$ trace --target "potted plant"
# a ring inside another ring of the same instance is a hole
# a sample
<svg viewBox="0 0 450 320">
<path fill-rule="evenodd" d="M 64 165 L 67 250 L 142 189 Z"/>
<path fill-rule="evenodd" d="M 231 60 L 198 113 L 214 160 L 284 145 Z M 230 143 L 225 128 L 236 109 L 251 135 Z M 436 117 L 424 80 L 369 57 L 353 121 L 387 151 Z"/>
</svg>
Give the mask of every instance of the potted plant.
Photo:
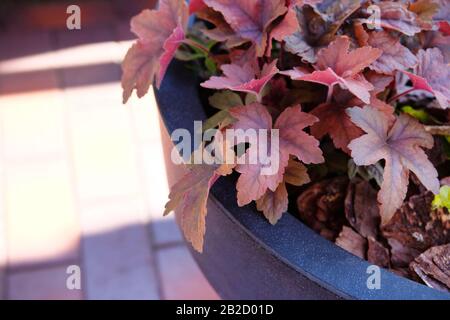
<svg viewBox="0 0 450 320">
<path fill-rule="evenodd" d="M 450 88 L 448 2 L 435 0 L 420 0 L 409 3 L 388 1 L 268 0 L 196 0 L 187 5 L 183 0 L 161 0 L 157 10 L 145 10 L 131 20 L 131 29 L 139 38 L 124 58 L 122 83 L 125 103 L 135 89 L 139 97 L 145 95 L 153 82 L 167 140 L 170 134 L 174 143 L 164 143 L 171 190 L 165 214 L 174 210 L 186 240 L 192 244 L 194 257 L 222 298 L 329 299 L 343 298 L 366 299 L 450 299 L 450 239 L 449 156 Z M 179 161 L 185 164 L 184 173 L 173 168 Z"/>
</svg>

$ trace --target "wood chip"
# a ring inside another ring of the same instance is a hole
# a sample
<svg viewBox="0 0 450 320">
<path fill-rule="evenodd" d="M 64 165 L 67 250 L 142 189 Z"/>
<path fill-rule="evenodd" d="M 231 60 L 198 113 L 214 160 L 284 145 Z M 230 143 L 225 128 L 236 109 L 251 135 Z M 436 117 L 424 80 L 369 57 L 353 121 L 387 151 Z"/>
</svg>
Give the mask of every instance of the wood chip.
<svg viewBox="0 0 450 320">
<path fill-rule="evenodd" d="M 379 231 L 380 218 L 377 200 L 377 191 L 366 181 L 361 181 L 356 183 L 350 183 L 348 187 L 345 202 L 345 214 L 348 221 L 353 228 L 361 235 L 367 238 L 371 237 L 375 239 L 377 238 Z"/>
<path fill-rule="evenodd" d="M 314 184 L 306 189 L 297 199 L 297 206 L 301 219 L 310 227 L 317 232 L 321 234 L 329 240 L 334 241 L 345 223 L 344 204 L 348 182 L 347 177 L 339 177 L 322 181 Z"/>
<path fill-rule="evenodd" d="M 382 234 L 387 240 L 391 248 L 392 261 L 394 266 L 403 267 L 407 266 L 417 255 L 431 247 L 448 243 L 450 243 L 450 223 L 448 220 L 448 213 L 445 209 L 431 210 L 431 203 L 434 197 L 431 192 L 427 192 L 413 196 L 397 211 L 393 217 L 382 229 Z"/>
<path fill-rule="evenodd" d="M 361 259 L 365 259 L 365 255 L 366 251 L 367 243 L 366 239 L 364 238 L 352 229 L 350 227 L 344 226 L 335 243 L 342 248 L 351 253 L 361 258 Z"/>
<path fill-rule="evenodd" d="M 410 268 L 429 286 L 436 289 L 448 291 L 450 292 L 450 243 L 445 245 L 432 247 L 418 257 L 410 264 Z"/>
<path fill-rule="evenodd" d="M 367 260 L 371 263 L 381 267 L 388 268 L 389 268 L 390 264 L 390 259 L 389 250 L 385 247 L 379 242 L 374 239 L 373 237 L 368 238 Z"/>
</svg>

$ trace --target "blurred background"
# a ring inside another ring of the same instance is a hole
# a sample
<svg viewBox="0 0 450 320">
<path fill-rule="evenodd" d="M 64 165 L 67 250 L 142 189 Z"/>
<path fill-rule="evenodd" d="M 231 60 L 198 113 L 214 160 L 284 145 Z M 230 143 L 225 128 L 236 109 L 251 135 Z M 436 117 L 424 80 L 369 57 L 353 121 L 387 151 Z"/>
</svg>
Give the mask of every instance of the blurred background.
<svg viewBox="0 0 450 320">
<path fill-rule="evenodd" d="M 0 299 L 214 299 L 218 297 L 192 259 L 172 217 L 163 218 L 162 213 L 168 192 L 161 146 L 158 113 L 152 93 L 140 100 L 134 98 L 126 105 L 121 104 L 120 63 L 134 38 L 129 29 L 129 19 L 141 10 L 155 6 L 155 0 L 78 0 L 74 1 L 40 0 L 0 0 Z M 81 30 L 67 30 L 67 6 L 77 4 L 81 10 Z M 76 286 L 78 274 L 81 288 Z"/>
</svg>

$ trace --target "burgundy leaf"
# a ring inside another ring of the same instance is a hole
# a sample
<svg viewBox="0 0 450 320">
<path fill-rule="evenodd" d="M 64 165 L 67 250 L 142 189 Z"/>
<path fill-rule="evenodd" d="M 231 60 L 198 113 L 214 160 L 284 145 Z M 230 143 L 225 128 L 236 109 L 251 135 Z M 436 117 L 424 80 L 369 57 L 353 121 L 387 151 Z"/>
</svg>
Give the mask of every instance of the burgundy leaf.
<svg viewBox="0 0 450 320">
<path fill-rule="evenodd" d="M 311 111 L 311 114 L 319 118 L 320 121 L 315 124 L 311 127 L 311 133 L 318 139 L 320 139 L 327 134 L 329 134 L 333 141 L 334 145 L 349 154 L 348 143 L 362 135 L 363 131 L 352 122 L 346 111 L 347 108 L 358 106 L 364 106 L 365 103 L 352 95 L 348 91 L 338 90 L 331 101 L 332 102 L 322 104 Z M 369 104 L 387 115 L 392 117 L 394 110 L 391 106 L 376 98 L 375 93 L 371 95 Z"/>
</svg>

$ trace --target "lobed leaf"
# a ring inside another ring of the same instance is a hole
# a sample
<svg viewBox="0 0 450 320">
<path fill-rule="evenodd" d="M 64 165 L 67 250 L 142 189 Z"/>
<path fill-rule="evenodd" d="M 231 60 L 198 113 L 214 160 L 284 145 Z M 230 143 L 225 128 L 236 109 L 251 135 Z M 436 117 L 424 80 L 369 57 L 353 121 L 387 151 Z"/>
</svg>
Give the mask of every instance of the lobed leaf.
<svg viewBox="0 0 450 320">
<path fill-rule="evenodd" d="M 185 31 L 187 27 L 188 7 L 183 0 L 161 0 L 158 10 L 145 10 L 131 19 L 131 31 L 138 36 L 138 40 L 128 51 L 122 64 L 122 73 L 123 102 L 126 103 L 134 90 L 136 89 L 138 97 L 144 96 L 155 79 L 158 87 L 160 85 L 168 65 L 173 57 L 178 46 L 183 41 Z"/>
<path fill-rule="evenodd" d="M 439 184 L 437 171 L 427 157 L 425 153 L 421 148 L 431 148 L 433 144 L 433 138 L 418 121 L 404 114 L 400 115 L 393 124 L 386 115 L 372 107 L 367 106 L 363 108 L 352 108 L 347 111 L 354 123 L 366 132 L 366 134 L 352 141 L 349 146 L 352 152 L 352 157 L 357 165 L 371 165 L 384 158 L 385 164 L 382 184 L 377 198 L 380 203 L 380 213 L 383 225 L 387 223 L 402 204 L 406 195 L 409 178 L 409 171 L 413 172 L 426 188 L 434 193 L 439 193 Z"/>
</svg>

